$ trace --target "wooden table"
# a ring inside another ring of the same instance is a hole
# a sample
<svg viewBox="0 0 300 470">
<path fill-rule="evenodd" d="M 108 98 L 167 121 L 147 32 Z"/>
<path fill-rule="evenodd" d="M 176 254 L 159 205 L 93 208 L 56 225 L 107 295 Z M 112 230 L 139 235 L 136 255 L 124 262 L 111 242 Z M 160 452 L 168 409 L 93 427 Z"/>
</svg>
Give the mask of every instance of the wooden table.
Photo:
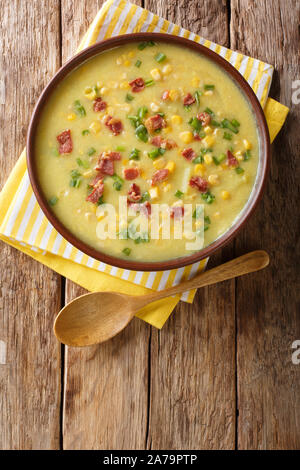
<svg viewBox="0 0 300 470">
<path fill-rule="evenodd" d="M 19 252 L 1 243 L 1 294 L 0 339 L 8 352 L 0 354 L 0 449 L 295 449 L 300 447 L 300 366 L 292 363 L 292 342 L 300 338 L 300 320 L 296 308 L 297 287 L 296 224 L 299 202 L 296 183 L 296 163 L 300 155 L 299 138 L 300 104 L 292 104 L 293 82 L 300 79 L 299 54 L 299 26 L 300 4 L 298 0 L 230 0 L 144 0 L 137 3 L 211 40 L 274 64 L 276 68 L 271 95 L 292 108 L 287 123 L 273 146 L 270 176 L 262 202 L 246 228 L 228 247 L 211 259 L 211 264 L 216 264 L 253 249 L 267 249 L 271 257 L 271 266 L 261 273 L 200 290 L 192 306 L 181 302 L 161 332 L 137 319 L 118 337 L 102 346 L 80 350 L 60 346 L 51 332 L 54 315 L 67 302 L 82 293 L 82 289 Z M 23 147 L 30 115 L 40 92 L 62 63 L 73 54 L 80 39 L 103 2 L 99 0 L 0 0 L 1 46 L 1 127 L 1 186 L 5 182 Z"/>
</svg>

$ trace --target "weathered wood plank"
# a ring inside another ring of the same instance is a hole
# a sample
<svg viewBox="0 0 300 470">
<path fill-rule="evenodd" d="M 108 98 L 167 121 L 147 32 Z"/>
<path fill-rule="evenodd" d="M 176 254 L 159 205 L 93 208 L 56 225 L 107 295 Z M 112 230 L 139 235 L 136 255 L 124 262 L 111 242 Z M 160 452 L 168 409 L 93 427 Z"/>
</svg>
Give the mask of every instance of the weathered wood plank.
<svg viewBox="0 0 300 470">
<path fill-rule="evenodd" d="M 232 449 L 235 444 L 235 307 L 234 303 L 235 291 L 234 281 L 228 282 L 200 290 L 192 306 L 181 303 L 161 331 L 152 330 L 151 353 L 151 382 L 148 447 L 154 449 Z M 215 1 L 206 2 L 172 1 L 166 2 L 145 0 L 145 6 L 172 21 L 224 45 L 228 45 L 228 16 L 225 2 Z M 227 258 L 232 258 L 232 245 L 214 258 L 214 263 L 220 263 Z"/>
<path fill-rule="evenodd" d="M 145 448 L 147 423 L 148 363 L 149 333 L 151 328 L 139 320 L 135 319 L 125 332 L 106 344 L 96 347 L 80 350 L 72 348 L 67 348 L 65 362 L 64 427 L 63 437 L 64 449 L 140 449 Z M 64 0 L 62 4 L 63 44 L 63 60 L 73 54 L 77 44 L 103 2 L 77 2 Z M 79 295 L 83 290 L 67 280 L 66 297 L 66 302 Z"/>
<path fill-rule="evenodd" d="M 296 167 L 300 153 L 299 134 L 300 106 L 292 103 L 292 80 L 299 80 L 300 74 L 299 45 L 299 27 L 300 5 L 297 0 L 281 0 L 277 2 L 233 0 L 231 11 L 231 35 L 233 47 L 256 57 L 262 58 L 277 67 L 271 95 L 291 107 L 291 113 L 287 123 L 273 147 L 271 169 L 267 188 L 262 203 L 237 243 L 238 254 L 250 248 L 265 248 L 271 256 L 271 267 L 261 273 L 237 280 L 237 308 L 238 330 L 237 342 L 238 374 L 238 445 L 240 449 L 299 449 L 300 443 L 299 423 L 300 419 L 300 382 L 299 365 L 293 365 L 291 359 L 293 341 L 300 338 L 300 319 L 296 304 L 299 288 L 296 250 L 297 242 L 296 213 L 298 208 L 294 201 L 299 201 Z"/>
<path fill-rule="evenodd" d="M 53 319 L 60 307 L 60 277 L 52 271 L 33 261 L 19 252 L 1 243 L 0 332 L 1 347 L 2 351 L 0 365 L 0 449 L 59 449 L 60 403 L 60 346 L 52 333 Z M 42 89 L 59 66 L 59 1 L 39 1 L 13 0 L 9 2 L 1 1 L 0 10 L 0 36 L 1 90 L 0 137 L 1 147 L 0 172 L 1 188 L 4 183 L 24 146 L 29 118 L 36 100 Z"/>
</svg>

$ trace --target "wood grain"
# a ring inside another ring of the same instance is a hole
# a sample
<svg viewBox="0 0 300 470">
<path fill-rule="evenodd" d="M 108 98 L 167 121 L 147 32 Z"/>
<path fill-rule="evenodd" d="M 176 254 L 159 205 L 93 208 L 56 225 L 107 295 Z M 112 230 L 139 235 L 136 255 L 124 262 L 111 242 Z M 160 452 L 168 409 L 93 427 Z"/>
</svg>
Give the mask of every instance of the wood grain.
<svg viewBox="0 0 300 470">
<path fill-rule="evenodd" d="M 291 359 L 293 341 L 300 338 L 299 297 L 299 270 L 297 260 L 297 230 L 296 215 L 298 208 L 294 201 L 299 201 L 299 184 L 297 170 L 300 150 L 299 133 L 300 106 L 292 103 L 292 81 L 300 78 L 299 33 L 300 3 L 296 0 L 281 0 L 276 2 L 233 0 L 231 10 L 231 34 L 233 47 L 256 57 L 260 57 L 277 66 L 271 95 L 292 109 L 283 131 L 273 146 L 271 169 L 267 190 L 258 210 L 237 242 L 238 255 L 251 248 L 264 248 L 268 250 L 271 258 L 270 268 L 247 279 L 238 279 L 236 304 L 238 324 L 237 336 L 238 406 L 239 410 L 238 429 L 238 445 L 240 449 L 299 449 L 300 445 L 300 382 L 299 365 L 293 365 Z"/>
<path fill-rule="evenodd" d="M 65 362 L 64 425 L 63 437 L 64 449 L 144 449 L 146 440 L 147 418 L 148 371 L 148 356 L 150 327 L 140 320 L 134 319 L 129 328 L 113 340 L 103 345 L 82 350 L 67 347 Z M 85 31 L 103 2 L 85 2 L 63 1 L 62 6 L 63 42 L 63 60 L 70 56 L 74 51 L 82 35 Z M 83 290 L 67 280 L 66 297 L 66 302 L 79 295 Z M 81 29 L 76 25 L 82 25 Z"/>
<path fill-rule="evenodd" d="M 3 352 L 0 367 L 0 449 L 59 449 L 60 409 L 60 346 L 51 332 L 54 317 L 60 306 L 60 277 L 55 273 L 1 242 L 0 249 L 1 273 L 0 302 L 0 337 Z M 36 100 L 42 89 L 59 66 L 59 2 L 14 0 L 8 2 L 1 1 L 0 9 L 1 63 L 1 81 L 0 146 L 0 178 L 2 187 L 24 145 L 28 122 Z"/>
<path fill-rule="evenodd" d="M 235 281 L 227 281 L 217 286 L 213 286 L 199 290 L 192 306 L 181 302 L 162 330 L 152 329 L 151 354 L 151 383 L 149 425 L 147 447 L 153 449 L 234 449 L 235 440 Z M 221 43 L 227 45 L 228 16 L 225 2 L 216 1 L 204 2 L 191 2 L 187 0 L 163 2 L 146 1 L 145 7 L 188 29 Z M 233 255 L 232 245 L 214 258 L 214 263 L 222 263 Z"/>
</svg>

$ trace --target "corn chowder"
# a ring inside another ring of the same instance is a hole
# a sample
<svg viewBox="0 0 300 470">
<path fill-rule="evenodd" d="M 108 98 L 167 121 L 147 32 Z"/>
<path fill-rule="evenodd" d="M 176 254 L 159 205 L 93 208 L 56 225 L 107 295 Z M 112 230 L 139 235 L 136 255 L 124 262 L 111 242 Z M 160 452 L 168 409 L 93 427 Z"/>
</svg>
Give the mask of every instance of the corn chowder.
<svg viewBox="0 0 300 470">
<path fill-rule="evenodd" d="M 208 245 L 230 228 L 249 198 L 255 179 L 258 163 L 259 145 L 256 124 L 250 108 L 241 92 L 231 79 L 216 65 L 198 53 L 174 45 L 150 41 L 118 47 L 97 55 L 70 73 L 53 92 L 42 113 L 36 136 L 37 171 L 42 189 L 57 218 L 79 239 L 96 249 L 117 257 L 143 261 L 167 260 L 190 254 L 185 243 L 193 235 L 183 232 L 183 239 L 152 239 L 149 232 L 135 239 L 130 216 L 126 222 L 117 215 L 117 239 L 100 240 L 97 231 L 99 221 L 105 217 L 100 205 L 108 203 L 118 208 L 119 195 L 126 197 L 128 206 L 138 203 L 142 214 L 151 219 L 151 207 L 156 203 L 168 205 L 171 224 L 184 215 L 184 204 L 192 204 L 193 233 L 204 228 L 204 246 Z M 198 219 L 196 204 L 204 204 L 204 217 Z"/>
</svg>

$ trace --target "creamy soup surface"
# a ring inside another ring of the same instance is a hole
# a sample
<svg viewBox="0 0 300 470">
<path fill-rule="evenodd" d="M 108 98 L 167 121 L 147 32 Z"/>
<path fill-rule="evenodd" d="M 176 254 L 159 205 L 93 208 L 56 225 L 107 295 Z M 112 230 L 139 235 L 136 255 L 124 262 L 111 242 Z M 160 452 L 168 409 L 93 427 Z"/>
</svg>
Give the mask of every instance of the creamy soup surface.
<svg viewBox="0 0 300 470">
<path fill-rule="evenodd" d="M 183 205 L 190 204 L 192 215 L 192 233 L 204 229 L 204 246 L 208 245 L 230 228 L 249 198 L 256 176 L 259 154 L 258 135 L 255 120 L 246 100 L 237 86 L 219 67 L 198 53 L 171 44 L 151 43 L 131 43 L 97 55 L 69 74 L 53 92 L 43 111 L 37 130 L 35 147 L 38 175 L 42 189 L 54 213 L 74 235 L 95 249 L 120 258 L 142 261 L 166 260 L 192 254 L 185 245 L 194 235 L 183 231 L 183 238 L 175 240 L 171 229 L 171 240 L 151 238 L 149 221 L 149 232 L 137 237 L 133 237 L 136 227 L 132 222 L 140 215 L 150 218 L 152 204 L 168 204 L 172 225 L 184 214 Z M 119 196 L 127 197 L 129 207 L 135 203 L 143 204 L 136 214 L 129 216 L 127 222 L 117 217 L 117 239 L 99 239 L 98 223 L 104 218 L 103 203 L 112 204 L 118 212 Z M 196 204 L 204 204 L 204 220 L 195 210 Z"/>
</svg>

